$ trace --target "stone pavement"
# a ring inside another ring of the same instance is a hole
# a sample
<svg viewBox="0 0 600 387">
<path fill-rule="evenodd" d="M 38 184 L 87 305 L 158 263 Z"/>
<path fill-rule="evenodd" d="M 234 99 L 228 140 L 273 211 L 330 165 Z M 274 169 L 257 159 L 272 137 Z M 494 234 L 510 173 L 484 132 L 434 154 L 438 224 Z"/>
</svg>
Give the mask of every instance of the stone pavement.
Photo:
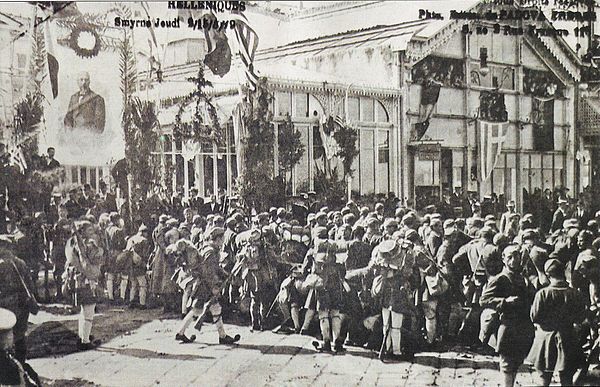
<svg viewBox="0 0 600 387">
<path fill-rule="evenodd" d="M 74 353 L 64 356 L 33 359 L 29 362 L 42 377 L 58 385 L 63 385 L 67 381 L 75 381 L 67 385 L 138 386 L 162 385 L 167 386 L 186 386 L 191 385 L 214 386 L 419 386 L 493 386 L 501 384 L 501 377 L 497 369 L 497 358 L 469 353 L 451 352 L 439 353 L 433 352 L 419 353 L 412 362 L 383 363 L 378 360 L 376 353 L 362 349 L 349 347 L 347 354 L 337 355 L 318 353 L 311 346 L 312 338 L 298 335 L 279 335 L 268 331 L 251 333 L 247 327 L 225 325 L 229 334 L 241 333 L 242 337 L 238 345 L 231 347 L 217 344 L 217 335 L 214 325 L 205 325 L 194 344 L 179 344 L 174 339 L 179 320 L 157 320 L 145 324 L 129 334 L 119 336 L 93 351 Z M 535 385 L 536 380 L 529 367 L 523 367 L 517 381 L 519 385 Z"/>
</svg>

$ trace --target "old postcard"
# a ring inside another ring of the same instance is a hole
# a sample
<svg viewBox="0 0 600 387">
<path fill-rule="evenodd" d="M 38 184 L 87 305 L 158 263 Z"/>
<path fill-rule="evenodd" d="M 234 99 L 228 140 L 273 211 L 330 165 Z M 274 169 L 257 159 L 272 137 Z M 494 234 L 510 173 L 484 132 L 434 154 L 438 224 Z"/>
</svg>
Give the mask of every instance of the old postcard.
<svg viewBox="0 0 600 387">
<path fill-rule="evenodd" d="M 0 2 L 0 386 L 343 386 L 600 385 L 600 35 L 596 0 L 404 0 L 400 1 L 146 1 Z"/>
</svg>

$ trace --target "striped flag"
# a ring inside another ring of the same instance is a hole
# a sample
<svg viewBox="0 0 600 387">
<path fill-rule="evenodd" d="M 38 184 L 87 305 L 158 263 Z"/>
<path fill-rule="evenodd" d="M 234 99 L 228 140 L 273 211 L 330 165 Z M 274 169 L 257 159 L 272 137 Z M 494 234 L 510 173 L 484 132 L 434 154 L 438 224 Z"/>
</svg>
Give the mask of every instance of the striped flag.
<svg viewBox="0 0 600 387">
<path fill-rule="evenodd" d="M 44 41 L 47 60 L 47 75 L 43 82 L 43 91 L 46 98 L 50 100 L 50 95 L 52 100 L 57 98 L 58 94 L 58 78 L 59 64 L 57 58 L 55 49 L 56 45 L 56 41 L 53 36 L 52 31 L 52 26 L 50 20 L 43 24 L 44 36 Z"/>
<path fill-rule="evenodd" d="M 324 118 L 321 123 L 319 127 L 319 131 L 322 142 L 324 148 L 326 159 L 331 160 L 340 149 L 334 137 L 334 134 L 338 127 L 345 127 L 345 123 L 343 119 L 338 115 L 334 117 L 330 116 Z"/>
<path fill-rule="evenodd" d="M 253 64 L 255 54 L 257 50 L 259 40 L 258 35 L 250 26 L 247 17 L 242 12 L 232 10 L 231 13 L 230 19 L 234 21 L 235 23 L 234 31 L 238 45 L 239 54 L 244 65 L 245 69 L 245 74 L 250 90 L 255 91 L 259 76 L 258 76 Z"/>
<path fill-rule="evenodd" d="M 490 177 L 499 156 L 501 152 L 503 143 L 506 137 L 506 129 L 508 125 L 508 122 L 493 122 L 478 120 L 479 132 L 479 174 L 480 182 L 484 182 Z"/>
<path fill-rule="evenodd" d="M 10 161 L 10 165 L 18 167 L 21 173 L 24 173 L 27 168 L 27 163 L 20 145 L 14 145 L 9 148 Z"/>
</svg>

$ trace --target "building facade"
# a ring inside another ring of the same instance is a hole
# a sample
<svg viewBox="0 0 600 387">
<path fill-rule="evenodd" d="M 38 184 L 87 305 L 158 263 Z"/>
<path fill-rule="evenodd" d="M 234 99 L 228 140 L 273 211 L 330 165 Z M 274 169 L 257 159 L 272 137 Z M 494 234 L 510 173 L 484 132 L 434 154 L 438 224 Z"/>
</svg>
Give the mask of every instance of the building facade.
<svg viewBox="0 0 600 387">
<path fill-rule="evenodd" d="M 407 12 L 399 13 L 396 2 L 350 2 L 322 8 L 305 10 L 289 17 L 254 7 L 248 9 L 247 16 L 261 38 L 255 62 L 260 75 L 265 76 L 274 95 L 273 112 L 276 125 L 289 114 L 296 129 L 300 131 L 306 152 L 292 173 L 292 192 L 297 193 L 314 189 L 315 176 L 323 161 L 319 124 L 323 117 L 338 115 L 359 132 L 358 144 L 359 154 L 354 163 L 351 184 L 354 196 L 393 192 L 401 197 L 421 201 L 450 194 L 457 188 L 481 197 L 494 194 L 523 205 L 524 195 L 543 189 L 564 186 L 573 192 L 578 189 L 581 159 L 578 154 L 582 139 L 577 134 L 576 116 L 581 62 L 573 50 L 561 37 L 530 34 L 504 35 L 504 29 L 494 34 L 494 23 L 476 20 L 424 20 L 418 18 L 418 2 L 404 2 Z M 163 107 L 161 123 L 167 139 L 163 149 L 174 170 L 172 184 L 187 193 L 193 186 L 206 196 L 218 190 L 231 191 L 237 175 L 235 142 L 229 125 L 227 146 L 220 148 L 205 143 L 194 157 L 184 157 L 186 151 L 169 137 L 174 120 L 167 110 L 190 89 L 182 86 L 182 81 L 198 69 L 189 63 L 173 63 L 164 70 L 164 82 L 153 86 L 154 97 Z M 503 118 L 502 149 L 489 176 L 482 179 L 480 168 L 482 96 L 491 94 L 503 100 L 507 117 Z M 236 102 L 238 77 L 234 70 L 223 78 L 213 77 L 215 99 L 222 122 L 228 122 Z M 430 109 L 427 129 L 422 137 L 416 138 L 415 125 L 423 121 L 422 93 L 431 78 L 439 85 L 439 97 Z M 448 1 L 439 7 L 484 13 L 493 5 L 476 1 Z M 515 29 L 522 28 L 524 21 L 510 20 L 503 23 Z M 537 28 L 553 29 L 547 21 L 539 21 Z M 273 34 L 273 25 L 278 25 L 277 34 Z"/>
</svg>

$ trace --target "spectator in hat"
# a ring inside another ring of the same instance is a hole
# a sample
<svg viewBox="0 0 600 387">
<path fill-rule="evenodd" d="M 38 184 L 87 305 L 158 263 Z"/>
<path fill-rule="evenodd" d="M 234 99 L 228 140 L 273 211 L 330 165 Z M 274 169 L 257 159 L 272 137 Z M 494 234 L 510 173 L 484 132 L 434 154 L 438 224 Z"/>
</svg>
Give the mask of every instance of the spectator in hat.
<svg viewBox="0 0 600 387">
<path fill-rule="evenodd" d="M 18 322 L 17 316 L 11 311 L 0 307 L 0 385 L 5 386 L 24 386 L 33 387 L 42 386 L 38 376 L 29 365 L 25 363 L 25 359 L 19 359 L 14 356 L 16 350 L 15 346 L 16 332 L 14 331 L 17 326 Z"/>
<path fill-rule="evenodd" d="M 563 222 L 567 218 L 568 208 L 568 201 L 562 197 L 558 199 L 558 209 L 554 212 L 550 230 L 552 233 L 562 228 Z"/>
<path fill-rule="evenodd" d="M 587 230 L 583 230 L 577 234 L 577 246 L 580 251 L 577 257 L 572 273 L 571 282 L 574 288 L 579 290 L 583 294 L 588 296 L 586 298 L 592 306 L 600 301 L 600 261 L 598 251 L 592 246 L 593 238 L 593 234 Z"/>
<path fill-rule="evenodd" d="M 385 207 L 383 203 L 378 203 L 375 205 L 375 209 L 376 215 L 380 222 L 383 222 L 384 218 L 385 214 L 384 216 Z"/>
<path fill-rule="evenodd" d="M 360 208 L 359 217 L 355 225 L 358 226 L 365 228 L 367 227 L 367 217 L 369 214 L 369 208 L 365 206 L 364 206 Z"/>
<path fill-rule="evenodd" d="M 422 219 L 422 222 L 418 229 L 418 234 L 422 241 L 426 241 L 427 240 L 427 236 L 431 230 L 430 224 L 431 218 L 431 214 L 425 214 Z"/>
<path fill-rule="evenodd" d="M 556 259 L 550 259 L 544 265 L 544 271 L 549 280 L 549 286 L 543 288 L 536 293 L 530 312 L 531 321 L 535 324 L 535 336 L 530 353 L 530 358 L 540 377 L 540 385 L 549 386 L 554 372 L 558 371 L 561 386 L 573 385 L 573 376 L 583 355 L 575 328 L 575 324 L 581 323 L 585 316 L 585 303 L 581 295 L 574 289 L 570 287 L 565 278 L 564 265 Z"/>
<path fill-rule="evenodd" d="M 587 225 L 588 221 L 592 219 L 592 215 L 585 203 L 582 199 L 581 199 L 577 201 L 576 207 L 571 215 L 573 218 L 577 219 L 580 225 Z"/>
<path fill-rule="evenodd" d="M 437 255 L 437 252 L 443 241 L 443 237 L 444 229 L 443 224 L 441 220 L 436 218 L 431 221 L 430 231 L 425 240 L 425 247 L 430 254 L 434 257 Z"/>
<path fill-rule="evenodd" d="M 509 200 L 507 204 L 506 205 L 507 211 L 502 214 L 500 221 L 500 226 L 499 231 L 504 234 L 507 234 L 510 217 L 514 214 L 516 214 L 516 204 L 514 200 Z"/>
</svg>

